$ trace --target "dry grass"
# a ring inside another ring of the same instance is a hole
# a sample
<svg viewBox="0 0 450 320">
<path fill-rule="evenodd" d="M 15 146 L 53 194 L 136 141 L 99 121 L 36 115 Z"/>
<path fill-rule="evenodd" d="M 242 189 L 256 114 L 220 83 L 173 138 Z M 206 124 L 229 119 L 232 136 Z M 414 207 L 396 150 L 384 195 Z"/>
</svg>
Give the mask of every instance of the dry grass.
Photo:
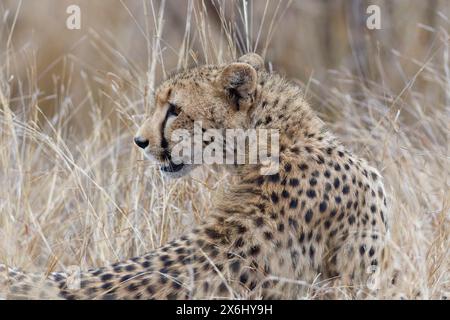
<svg viewBox="0 0 450 320">
<path fill-rule="evenodd" d="M 132 144 L 132 138 L 145 112 L 151 108 L 151 93 L 166 72 L 198 63 L 224 61 L 244 51 L 254 50 L 265 53 L 273 68 L 287 74 L 304 86 L 307 97 L 344 143 L 379 168 L 384 176 L 392 207 L 392 243 L 396 263 L 404 278 L 395 289 L 395 297 L 441 298 L 450 295 L 450 240 L 449 153 L 450 63 L 448 3 L 415 1 L 416 8 L 411 10 L 411 1 L 379 2 L 388 19 L 386 30 L 371 33 L 354 25 L 359 21 L 350 15 L 352 4 L 346 9 L 313 1 L 295 2 L 261 1 L 254 5 L 243 6 L 242 2 L 190 1 L 180 6 L 171 1 L 118 1 L 109 7 L 78 0 L 86 15 L 86 26 L 80 31 L 63 31 L 66 2 L 40 1 L 38 6 L 28 1 L 0 3 L 2 22 L 0 26 L 0 251 L 0 261 L 29 270 L 49 271 L 79 264 L 83 268 L 99 266 L 146 252 L 179 235 L 210 213 L 214 193 L 226 182 L 226 175 L 209 167 L 177 182 L 163 179 L 155 166 L 147 162 Z M 60 12 L 53 21 L 43 24 L 47 12 Z M 391 297 L 391 292 L 379 292 L 378 298 Z M 399 13 L 409 12 L 408 19 Z"/>
</svg>

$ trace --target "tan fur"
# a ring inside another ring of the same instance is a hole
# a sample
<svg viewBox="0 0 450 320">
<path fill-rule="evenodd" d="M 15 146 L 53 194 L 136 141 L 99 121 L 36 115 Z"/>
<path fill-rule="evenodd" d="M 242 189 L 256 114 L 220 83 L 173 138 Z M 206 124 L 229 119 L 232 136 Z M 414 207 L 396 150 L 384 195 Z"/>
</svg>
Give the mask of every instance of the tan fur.
<svg viewBox="0 0 450 320">
<path fill-rule="evenodd" d="M 137 135 L 150 143 L 145 152 L 162 162 L 167 162 L 167 150 L 171 149 L 170 132 L 178 128 L 192 129 L 193 121 L 201 120 L 205 128 L 271 128 L 280 130 L 280 172 L 270 176 L 260 175 L 260 165 L 237 165 L 237 178 L 215 204 L 215 212 L 201 225 L 185 236 L 143 256 L 102 268 L 83 272 L 81 289 L 73 290 L 67 288 L 65 274 L 56 274 L 46 283 L 46 288 L 54 288 L 62 298 L 90 299 L 99 298 L 122 299 L 164 299 L 260 297 L 265 298 L 298 298 L 308 290 L 313 282 L 330 280 L 333 285 L 344 285 L 352 295 L 361 292 L 369 293 L 373 289 L 367 287 L 372 267 L 378 271 L 389 263 L 385 249 L 389 218 L 384 188 L 379 173 L 365 161 L 347 151 L 327 129 L 303 98 L 301 90 L 278 75 L 265 72 L 262 58 L 254 54 L 249 54 L 240 58 L 238 62 L 225 65 L 199 67 L 177 75 L 161 84 L 157 91 L 152 115 L 144 122 Z M 10 272 L 8 281 L 12 294 L 27 295 L 29 287 L 26 274 Z M 171 121 L 170 128 L 161 128 L 171 103 L 179 108 L 178 115 Z M 168 146 L 162 146 L 163 135 L 167 142 Z"/>
</svg>

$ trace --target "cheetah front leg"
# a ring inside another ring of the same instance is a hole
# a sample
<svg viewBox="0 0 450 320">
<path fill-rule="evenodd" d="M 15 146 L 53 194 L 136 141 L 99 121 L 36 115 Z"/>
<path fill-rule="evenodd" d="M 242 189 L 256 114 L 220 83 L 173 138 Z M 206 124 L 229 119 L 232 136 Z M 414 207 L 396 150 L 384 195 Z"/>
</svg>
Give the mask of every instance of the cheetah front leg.
<svg viewBox="0 0 450 320">
<path fill-rule="evenodd" d="M 231 250 L 226 250 L 225 238 L 210 233 L 214 232 L 212 228 L 206 227 L 195 233 L 190 234 L 168 244 L 161 248 L 139 257 L 100 268 L 81 273 L 78 284 L 70 281 L 68 275 L 62 272 L 54 272 L 44 279 L 17 271 L 9 270 L 0 288 L 2 292 L 7 291 L 10 298 L 111 299 L 228 299 L 247 298 L 255 295 L 260 288 L 261 273 L 255 263 L 235 253 Z"/>
</svg>

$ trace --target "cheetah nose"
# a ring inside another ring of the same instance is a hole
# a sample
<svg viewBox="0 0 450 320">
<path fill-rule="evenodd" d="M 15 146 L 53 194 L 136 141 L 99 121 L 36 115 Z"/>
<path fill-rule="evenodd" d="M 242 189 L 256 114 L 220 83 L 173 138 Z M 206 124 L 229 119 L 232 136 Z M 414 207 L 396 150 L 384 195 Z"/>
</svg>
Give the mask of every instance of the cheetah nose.
<svg viewBox="0 0 450 320">
<path fill-rule="evenodd" d="M 134 140 L 135 144 L 139 147 L 143 149 L 145 149 L 149 144 L 149 140 L 146 139 L 141 137 L 135 137 Z"/>
</svg>

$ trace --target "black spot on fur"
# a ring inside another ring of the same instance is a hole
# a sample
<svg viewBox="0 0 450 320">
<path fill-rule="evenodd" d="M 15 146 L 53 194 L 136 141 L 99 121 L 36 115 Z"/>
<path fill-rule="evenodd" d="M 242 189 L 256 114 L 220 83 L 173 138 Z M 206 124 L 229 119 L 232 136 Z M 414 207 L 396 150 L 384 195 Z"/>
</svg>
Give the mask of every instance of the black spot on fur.
<svg viewBox="0 0 450 320">
<path fill-rule="evenodd" d="M 258 185 L 261 186 L 264 182 L 264 176 L 260 176 L 255 180 Z"/>
<path fill-rule="evenodd" d="M 300 150 L 297 146 L 295 146 L 290 149 L 293 153 L 298 154 L 299 154 Z"/>
<path fill-rule="evenodd" d="M 235 260 L 230 263 L 230 270 L 234 273 L 238 273 L 240 270 L 241 265 L 239 260 Z"/>
<path fill-rule="evenodd" d="M 245 272 L 243 272 L 240 276 L 239 280 L 241 284 L 245 285 L 247 283 L 248 279 L 248 274 Z"/>
<path fill-rule="evenodd" d="M 348 219 L 348 221 L 350 225 L 354 224 L 355 220 L 355 219 L 354 215 L 350 215 Z"/>
<path fill-rule="evenodd" d="M 138 290 L 139 287 L 135 284 L 133 282 L 131 285 L 130 283 L 127 287 L 127 289 L 129 292 L 133 292 L 137 290 Z"/>
<path fill-rule="evenodd" d="M 384 195 L 383 191 L 381 187 L 379 187 L 378 190 L 378 195 L 381 200 L 384 196 Z"/>
<path fill-rule="evenodd" d="M 313 215 L 313 211 L 310 209 L 308 209 L 305 215 L 305 219 L 306 223 L 309 223 L 311 220 Z"/>
<path fill-rule="evenodd" d="M 349 186 L 348 185 L 344 185 L 343 189 L 342 190 L 343 194 L 348 194 L 350 190 Z"/>
<path fill-rule="evenodd" d="M 276 204 L 277 202 L 278 204 L 279 199 L 278 195 L 274 192 L 276 191 L 273 191 L 271 195 L 271 198 L 272 202 Z"/>
<path fill-rule="evenodd" d="M 293 178 L 289 180 L 289 182 L 290 186 L 295 187 L 299 185 L 299 180 L 297 178 Z"/>
<path fill-rule="evenodd" d="M 174 251 L 178 254 L 182 254 L 185 253 L 186 249 L 185 251 L 185 248 L 181 247 L 178 248 Z"/>
<path fill-rule="evenodd" d="M 228 290 L 226 285 L 223 281 L 219 286 L 219 292 L 222 294 L 226 293 Z"/>
<path fill-rule="evenodd" d="M 273 238 L 273 234 L 270 232 L 266 231 L 265 233 L 264 231 L 264 238 L 267 240 L 272 240 Z"/>
<path fill-rule="evenodd" d="M 284 168 L 286 172 L 290 172 L 292 168 L 292 165 L 290 163 L 286 163 L 284 167 Z"/>
<path fill-rule="evenodd" d="M 103 290 L 108 290 L 112 288 L 113 286 L 114 285 L 110 282 L 107 282 L 105 283 L 101 286 Z"/>
<path fill-rule="evenodd" d="M 244 245 L 244 241 L 242 237 L 240 237 L 235 241 L 234 245 L 236 248 L 240 248 L 241 247 Z"/>
<path fill-rule="evenodd" d="M 322 157 L 324 156 L 318 155 L 317 157 L 317 161 L 315 161 L 319 164 L 324 164 L 325 162 L 324 158 Z"/>
<path fill-rule="evenodd" d="M 268 176 L 269 181 L 273 183 L 275 183 L 279 182 L 280 178 L 280 177 L 279 173 L 278 173 Z"/>
<path fill-rule="evenodd" d="M 311 245 L 309 249 L 309 255 L 311 259 L 314 259 L 315 250 L 313 246 Z"/>
<path fill-rule="evenodd" d="M 338 189 L 340 185 L 340 182 L 338 178 L 335 178 L 333 184 L 336 190 L 337 189 Z"/>
<path fill-rule="evenodd" d="M 135 270 L 137 268 L 135 266 L 130 264 L 131 265 L 127 265 L 125 268 L 126 271 L 130 271 L 130 272 Z"/>
<path fill-rule="evenodd" d="M 316 197 L 316 193 L 315 190 L 312 189 L 308 189 L 306 193 L 306 195 L 310 198 L 314 198 Z"/>
<path fill-rule="evenodd" d="M 223 236 L 221 234 L 212 228 L 206 228 L 205 231 L 205 233 L 209 238 L 214 239 L 219 239 Z"/>
<path fill-rule="evenodd" d="M 349 200 L 346 205 L 346 208 L 349 209 L 352 207 L 353 202 L 350 200 Z"/>
<path fill-rule="evenodd" d="M 260 246 L 256 245 L 254 246 L 252 246 L 249 251 L 249 254 L 253 256 L 257 256 L 260 252 Z"/>
<path fill-rule="evenodd" d="M 361 245 L 359 249 L 360 254 L 361 256 L 364 255 L 365 251 L 366 250 L 364 245 Z"/>
<path fill-rule="evenodd" d="M 290 217 L 288 220 L 288 224 L 296 230 L 298 229 L 298 222 L 294 219 Z"/>
<path fill-rule="evenodd" d="M 289 207 L 293 209 L 297 208 L 298 203 L 298 199 L 294 198 L 296 199 L 291 199 L 289 206 Z"/>
<path fill-rule="evenodd" d="M 334 217 L 337 213 L 337 210 L 335 209 L 333 209 L 330 213 L 330 217 Z"/>
<path fill-rule="evenodd" d="M 305 239 L 305 235 L 304 232 L 302 232 L 298 240 L 300 242 L 298 243 L 303 243 L 304 239 Z"/>
<path fill-rule="evenodd" d="M 104 274 L 100 277 L 101 281 L 105 282 L 113 278 L 113 275 L 111 274 L 106 273 L 108 274 Z"/>
<path fill-rule="evenodd" d="M 303 163 L 299 165 L 299 169 L 303 171 L 307 170 L 308 169 L 308 165 L 304 163 Z"/>
<path fill-rule="evenodd" d="M 264 219 L 261 217 L 257 217 L 255 220 L 255 226 L 257 227 L 261 227 L 264 223 Z"/>
</svg>

